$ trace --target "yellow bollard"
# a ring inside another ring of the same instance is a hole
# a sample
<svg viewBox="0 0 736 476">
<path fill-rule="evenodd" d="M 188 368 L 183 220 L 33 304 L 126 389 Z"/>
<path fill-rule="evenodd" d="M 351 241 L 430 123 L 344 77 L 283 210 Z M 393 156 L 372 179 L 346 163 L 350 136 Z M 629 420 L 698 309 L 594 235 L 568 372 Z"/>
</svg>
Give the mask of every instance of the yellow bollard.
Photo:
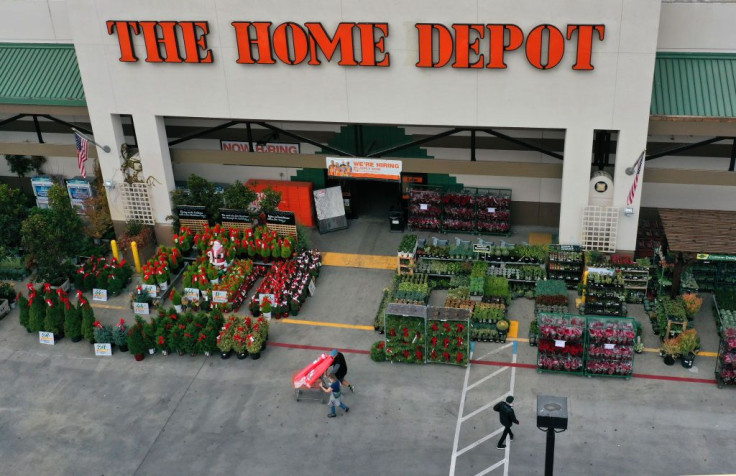
<svg viewBox="0 0 736 476">
<path fill-rule="evenodd" d="M 116 240 L 111 240 L 110 245 L 111 243 L 111 248 L 113 256 L 116 260 L 120 261 L 119 252 Z"/>
<path fill-rule="evenodd" d="M 141 265 L 140 258 L 137 246 L 137 244 L 134 240 L 132 243 L 131 241 L 131 250 L 134 258 L 135 266 L 137 273 L 141 274 Z"/>
</svg>

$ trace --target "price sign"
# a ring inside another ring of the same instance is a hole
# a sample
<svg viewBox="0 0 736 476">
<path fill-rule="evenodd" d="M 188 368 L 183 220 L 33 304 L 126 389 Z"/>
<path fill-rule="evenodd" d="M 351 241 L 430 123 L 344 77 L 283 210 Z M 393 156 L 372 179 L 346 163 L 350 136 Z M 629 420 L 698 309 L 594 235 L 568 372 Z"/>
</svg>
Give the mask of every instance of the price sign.
<svg viewBox="0 0 736 476">
<path fill-rule="evenodd" d="M 566 344 L 567 343 L 563 340 L 555 340 L 555 347 L 557 347 L 564 348 Z"/>
<path fill-rule="evenodd" d="M 495 213 L 497 209 L 490 207 L 488 209 L 487 207 L 487 212 L 490 213 Z"/>
<path fill-rule="evenodd" d="M 492 245 L 473 244 L 473 252 L 476 253 L 490 253 L 492 250 Z"/>
<path fill-rule="evenodd" d="M 135 314 L 144 315 L 148 315 L 150 311 L 149 310 L 149 304 L 147 303 L 136 303 L 138 302 L 134 303 L 134 312 Z"/>
<path fill-rule="evenodd" d="M 54 336 L 54 334 L 50 332 L 45 332 L 41 331 L 40 333 L 39 331 L 39 341 L 41 344 L 50 345 L 55 345 Z"/>
<path fill-rule="evenodd" d="M 93 300 L 96 301 L 107 301 L 108 299 L 107 294 L 107 290 L 105 289 L 100 289 L 94 288 L 93 291 Z"/>
<path fill-rule="evenodd" d="M 308 286 L 308 289 L 310 296 L 314 296 L 316 288 L 316 286 L 314 280 L 315 279 L 311 279 Z"/>
<path fill-rule="evenodd" d="M 107 343 L 105 344 L 101 343 L 97 343 L 94 345 L 95 349 L 95 355 L 98 356 L 112 356 L 112 349 L 111 344 Z"/>
<path fill-rule="evenodd" d="M 428 204 L 420 204 L 420 210 L 428 210 Z"/>
<path fill-rule="evenodd" d="M 605 349 L 608 350 L 613 350 L 615 348 L 615 344 L 607 343 L 605 343 L 604 346 Z"/>
<path fill-rule="evenodd" d="M 228 292 L 226 291 L 213 291 L 213 302 L 218 303 L 224 303 L 228 302 Z"/>
<path fill-rule="evenodd" d="M 187 299 L 192 300 L 198 300 L 200 296 L 200 290 L 197 288 L 184 288 L 184 295 Z"/>
<path fill-rule="evenodd" d="M 152 297 L 157 297 L 157 290 L 158 290 L 156 285 L 143 284 L 141 287 L 144 292 L 145 292 Z"/>
</svg>

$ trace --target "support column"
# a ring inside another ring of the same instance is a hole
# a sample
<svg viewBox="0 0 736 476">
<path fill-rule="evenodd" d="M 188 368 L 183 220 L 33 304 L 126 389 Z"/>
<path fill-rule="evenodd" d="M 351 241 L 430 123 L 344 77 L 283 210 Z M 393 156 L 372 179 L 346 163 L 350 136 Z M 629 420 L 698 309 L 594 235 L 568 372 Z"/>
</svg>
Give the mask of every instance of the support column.
<svg viewBox="0 0 736 476">
<path fill-rule="evenodd" d="M 636 170 L 633 175 L 626 174 L 626 169 L 633 166 L 642 151 L 646 148 L 647 140 L 647 127 L 630 127 L 619 132 L 617 145 L 614 178 L 614 193 L 613 206 L 621 208 L 621 214 L 619 220 L 616 247 L 617 251 L 633 253 L 635 251 L 641 200 L 644 189 L 643 178 L 646 168 L 645 164 L 640 174 L 633 202 L 630 206 L 626 204 L 628 195 L 635 178 Z M 627 216 L 623 213 L 627 206 L 633 208 L 634 214 Z"/>
<path fill-rule="evenodd" d="M 163 117 L 144 114 L 133 114 L 142 167 L 142 175 L 146 181 L 151 176 L 149 194 L 155 223 L 156 237 L 159 243 L 170 244 L 173 238 L 173 230 L 170 223 L 166 218 L 172 214 L 170 192 L 174 190 L 175 186 L 167 135 L 165 129 Z"/>
<path fill-rule="evenodd" d="M 565 137 L 561 201 L 560 209 L 559 242 L 563 244 L 581 244 L 583 208 L 588 205 L 588 186 L 590 181 L 593 135 L 593 130 L 585 128 L 568 128 Z"/>
<path fill-rule="evenodd" d="M 105 152 L 100 147 L 96 147 L 99 162 L 102 174 L 103 181 L 110 181 L 114 186 L 123 181 L 120 169 L 121 160 L 120 155 L 121 148 L 125 140 L 120 116 L 115 114 L 95 114 L 90 111 L 90 119 L 94 140 L 102 146 L 110 146 L 110 152 Z M 107 195 L 110 212 L 113 223 L 124 223 L 125 219 L 123 202 L 119 192 L 115 187 L 107 189 Z"/>
</svg>

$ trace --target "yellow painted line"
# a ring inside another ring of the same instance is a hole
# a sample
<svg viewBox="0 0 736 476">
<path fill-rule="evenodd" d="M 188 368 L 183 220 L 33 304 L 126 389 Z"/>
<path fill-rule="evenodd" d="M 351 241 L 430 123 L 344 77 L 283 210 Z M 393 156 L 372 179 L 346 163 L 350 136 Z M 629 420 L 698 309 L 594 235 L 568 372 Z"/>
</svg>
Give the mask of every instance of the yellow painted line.
<svg viewBox="0 0 736 476">
<path fill-rule="evenodd" d="M 374 326 L 357 325 L 337 323 L 325 322 L 313 321 L 301 320 L 290 318 L 281 320 L 281 322 L 289 324 L 308 325 L 350 329 L 365 330 L 374 331 Z"/>
<path fill-rule="evenodd" d="M 517 321 L 513 321 L 513 319 L 510 323 L 509 331 L 507 336 L 510 338 L 514 338 L 518 337 L 519 322 Z"/>
<path fill-rule="evenodd" d="M 96 308 L 110 309 L 117 310 L 123 310 L 130 309 L 129 307 L 110 305 L 102 304 L 98 304 L 94 303 L 96 304 L 91 304 L 91 307 Z"/>
<path fill-rule="evenodd" d="M 523 342 L 528 343 L 529 341 L 529 339 L 527 338 L 508 338 L 508 340 L 518 342 Z"/>
<path fill-rule="evenodd" d="M 712 357 L 717 357 L 718 354 L 714 352 L 700 351 L 695 355 L 699 356 Z M 656 348 L 644 348 L 644 352 L 656 353 L 660 353 L 660 349 Z"/>
<path fill-rule="evenodd" d="M 388 269 L 393 270 L 397 269 L 397 256 L 373 255 L 363 255 L 343 253 L 324 252 L 322 255 L 322 264 L 326 266 L 346 267 L 376 269 Z"/>
</svg>

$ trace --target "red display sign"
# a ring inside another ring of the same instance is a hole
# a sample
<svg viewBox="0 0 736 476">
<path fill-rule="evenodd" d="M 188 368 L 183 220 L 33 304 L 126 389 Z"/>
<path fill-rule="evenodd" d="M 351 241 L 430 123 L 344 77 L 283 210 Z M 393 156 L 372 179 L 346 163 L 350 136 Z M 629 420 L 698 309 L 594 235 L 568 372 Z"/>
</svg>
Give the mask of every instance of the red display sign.
<svg viewBox="0 0 736 476">
<path fill-rule="evenodd" d="M 524 50 L 529 65 L 541 70 L 553 69 L 561 63 L 567 49 L 574 48 L 575 54 L 574 70 L 593 70 L 592 58 L 594 42 L 605 40 L 605 24 L 569 24 L 562 29 L 550 24 L 537 25 L 526 32 L 515 24 L 454 24 L 449 27 L 438 23 L 419 23 L 415 25 L 418 41 L 418 59 L 415 66 L 425 68 L 441 68 L 449 65 L 454 68 L 471 69 L 507 69 L 506 57 L 517 50 Z M 389 67 L 391 58 L 386 43 L 389 33 L 389 23 L 355 22 L 340 22 L 331 33 L 319 22 L 294 23 L 286 22 L 275 25 L 271 22 L 236 22 L 232 22 L 237 50 L 236 63 L 247 65 L 260 64 L 321 65 L 323 60 L 343 66 Z M 117 34 L 121 55 L 120 62 L 138 62 L 132 39 L 134 35 L 143 35 L 147 63 L 213 63 L 213 52 L 208 49 L 206 39 L 209 29 L 207 21 L 107 21 L 107 31 L 109 35 Z"/>
</svg>

